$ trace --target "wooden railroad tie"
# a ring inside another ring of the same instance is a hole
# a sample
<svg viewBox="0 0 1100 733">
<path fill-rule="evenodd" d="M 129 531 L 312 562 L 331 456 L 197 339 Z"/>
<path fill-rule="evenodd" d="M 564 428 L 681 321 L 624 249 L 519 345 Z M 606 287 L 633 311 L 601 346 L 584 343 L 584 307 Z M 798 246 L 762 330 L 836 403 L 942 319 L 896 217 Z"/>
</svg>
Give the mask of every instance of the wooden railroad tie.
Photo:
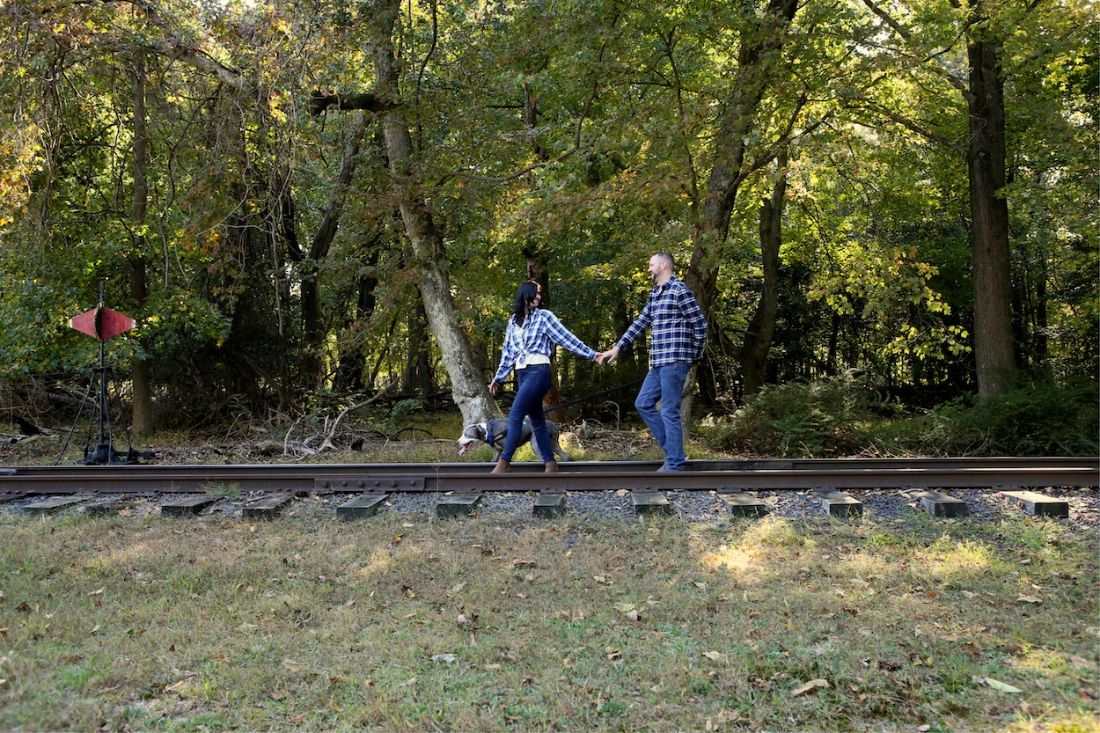
<svg viewBox="0 0 1100 733">
<path fill-rule="evenodd" d="M 766 515 L 768 511 L 766 506 L 756 493 L 746 492 L 736 488 L 723 488 L 718 491 L 719 498 L 727 507 L 732 516 L 741 517 L 761 517 Z"/>
<path fill-rule="evenodd" d="M 565 516 L 566 510 L 565 493 L 556 491 L 540 491 L 536 497 L 533 509 L 533 516 L 543 518 L 559 518 Z"/>
<path fill-rule="evenodd" d="M 482 496 L 481 492 L 462 492 L 444 496 L 436 506 L 437 517 L 441 519 L 458 518 L 473 515 L 480 503 Z"/>
<path fill-rule="evenodd" d="M 179 498 L 161 505 L 161 514 L 167 516 L 191 516 L 198 515 L 204 509 L 212 505 L 218 501 L 219 497 L 207 494 L 200 494 Z"/>
<path fill-rule="evenodd" d="M 861 502 L 845 492 L 830 488 L 818 488 L 813 490 L 814 495 L 817 496 L 824 513 L 834 517 L 861 517 L 863 512 L 863 506 Z"/>
<path fill-rule="evenodd" d="M 79 495 L 77 496 L 60 496 L 47 499 L 29 504 L 24 507 L 24 512 L 34 515 L 49 515 L 81 503 L 91 498 L 85 495 Z"/>
<path fill-rule="evenodd" d="M 273 520 L 279 513 L 294 497 L 293 492 L 281 492 L 262 497 L 245 505 L 242 509 L 242 518 L 266 521 Z"/>
<path fill-rule="evenodd" d="M 337 517 L 346 520 L 351 520 L 367 518 L 376 515 L 389 495 L 384 493 L 365 492 L 340 505 L 336 509 Z"/>
<path fill-rule="evenodd" d="M 647 515 L 672 515 L 672 506 L 663 492 L 645 489 L 631 491 L 632 502 L 636 515 L 640 516 Z"/>
<path fill-rule="evenodd" d="M 1069 506 L 1067 501 L 1051 497 L 1033 491 L 1016 490 L 1018 491 L 1001 491 L 1002 494 L 1020 503 L 1029 514 L 1036 516 L 1045 516 L 1059 518 L 1069 518 Z"/>
</svg>

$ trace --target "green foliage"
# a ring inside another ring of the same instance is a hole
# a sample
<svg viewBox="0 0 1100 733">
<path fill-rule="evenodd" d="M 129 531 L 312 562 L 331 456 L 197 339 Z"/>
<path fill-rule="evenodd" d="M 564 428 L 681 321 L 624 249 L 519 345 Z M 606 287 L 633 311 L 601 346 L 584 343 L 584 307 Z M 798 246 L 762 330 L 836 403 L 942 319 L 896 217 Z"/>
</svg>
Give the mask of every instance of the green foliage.
<svg viewBox="0 0 1100 733">
<path fill-rule="evenodd" d="M 896 402 L 884 401 L 874 389 L 850 376 L 808 383 L 791 383 L 766 388 L 728 419 L 703 429 L 709 442 L 719 449 L 750 455 L 797 457 L 831 457 L 864 453 L 910 455 L 1041 455 L 1090 456 L 1100 454 L 1100 386 L 1094 381 L 1061 386 L 1048 382 L 1024 383 L 1004 394 L 982 398 L 971 395 L 956 399 L 919 414 L 906 414 Z"/>
<path fill-rule="evenodd" d="M 389 424 L 396 425 L 402 422 L 405 417 L 415 413 L 423 412 L 426 408 L 426 401 L 421 398 L 411 398 L 397 401 L 391 409 L 388 416 Z"/>
<path fill-rule="evenodd" d="M 872 394 L 850 376 L 809 383 L 792 383 L 767 387 L 747 401 L 745 405 L 733 415 L 728 424 L 717 430 L 713 437 L 722 449 L 754 455 L 804 457 L 822 457 L 848 455 L 859 451 L 866 443 L 860 427 L 873 417 L 871 412 Z"/>
<path fill-rule="evenodd" d="M 484 369 L 492 368 L 514 287 L 527 276 L 527 250 L 544 259 L 551 277 L 550 306 L 584 342 L 605 348 L 637 314 L 649 287 L 644 262 L 653 251 L 673 251 L 683 274 L 702 244 L 713 244 L 718 267 L 714 313 L 719 398 L 737 399 L 737 349 L 762 290 L 757 210 L 778 172 L 770 157 L 790 135 L 777 320 L 767 378 L 780 383 L 855 369 L 892 388 L 942 387 L 956 395 L 972 387 L 972 293 L 966 170 L 959 148 L 966 136 L 967 105 L 942 71 L 965 68 L 965 12 L 935 0 L 903 0 L 895 8 L 913 41 L 900 56 L 880 19 L 858 3 L 802 3 L 768 67 L 771 79 L 747 131 L 719 129 L 723 115 L 751 85 L 735 51 L 751 39 L 762 3 L 730 4 L 684 0 L 665 4 L 567 0 L 556 3 L 401 4 L 398 94 L 412 126 L 411 187 L 429 203 L 459 321 Z M 311 93 L 366 91 L 374 84 L 370 45 L 378 4 L 285 4 L 160 2 L 150 15 L 124 4 L 27 1 L 11 5 L 0 26 L 0 378 L 83 372 L 95 360 L 95 344 L 66 330 L 64 320 L 94 305 L 99 279 L 107 278 L 109 304 L 138 318 L 140 327 L 108 351 L 118 373 L 136 356 L 151 363 L 160 412 L 184 423 L 225 414 L 230 404 L 254 411 L 308 405 L 319 385 L 303 377 L 313 359 L 327 390 L 368 392 L 405 371 L 407 352 L 423 341 L 406 316 L 416 307 L 419 272 L 409 253 L 376 114 L 369 116 L 335 237 L 325 255 L 309 249 L 337 194 L 344 153 L 362 112 L 309 110 Z M 1095 374 L 1100 358 L 1096 189 L 1097 53 L 1087 44 L 1092 8 L 1082 0 L 1035 6 L 1007 0 L 990 15 L 988 31 L 1001 36 L 1012 181 L 1001 193 L 1009 200 L 1021 365 L 1062 382 Z M 731 438 L 731 444 L 765 452 L 832 454 L 857 449 L 862 405 L 799 386 L 763 398 L 816 409 L 793 418 L 752 403 L 742 420 L 786 421 L 771 438 Z M 728 238 L 700 243 L 717 150 L 731 139 L 744 141 Z M 134 58 L 140 52 L 146 73 L 148 211 L 133 221 Z M 561 367 L 563 393 L 575 395 L 629 380 L 644 368 L 644 352 L 635 348 L 613 368 Z M 317 333 L 307 333 L 305 284 L 318 282 Z M 888 428 L 898 441 L 922 444 L 917 423 L 902 420 Z M 968 431 L 954 443 L 932 430 L 931 444 L 979 449 Z M 132 285 L 137 264 L 146 270 L 146 295 Z M 433 344 L 434 382 L 447 381 Z"/>
<path fill-rule="evenodd" d="M 1100 454 L 1100 409 L 1100 391 L 1096 382 L 1084 382 L 1062 387 L 1051 383 L 1026 384 L 1002 394 L 980 398 L 965 396 L 938 407 L 928 416 L 917 423 L 923 427 L 913 442 L 902 441 L 903 446 L 923 452 L 954 455 L 1037 455 L 1094 456 Z"/>
</svg>

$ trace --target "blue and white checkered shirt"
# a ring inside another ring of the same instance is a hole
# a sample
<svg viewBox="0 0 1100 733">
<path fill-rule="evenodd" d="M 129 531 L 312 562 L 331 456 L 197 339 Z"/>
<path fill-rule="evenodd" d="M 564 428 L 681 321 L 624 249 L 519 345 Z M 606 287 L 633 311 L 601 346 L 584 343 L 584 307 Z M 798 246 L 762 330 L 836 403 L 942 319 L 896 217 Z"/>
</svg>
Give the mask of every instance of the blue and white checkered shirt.
<svg viewBox="0 0 1100 733">
<path fill-rule="evenodd" d="M 651 368 L 665 365 L 679 361 L 693 361 L 702 355 L 707 332 L 706 319 L 693 294 L 687 286 L 675 276 L 671 276 L 663 285 L 654 287 L 642 312 L 615 345 L 621 348 L 633 342 L 647 327 L 652 326 L 650 341 L 649 362 Z"/>
<path fill-rule="evenodd" d="M 594 360 L 597 353 L 571 333 L 551 311 L 543 309 L 537 309 L 527 315 L 522 326 L 516 325 L 514 316 L 509 319 L 505 336 L 501 361 L 493 381 L 502 383 L 521 356 L 525 358 L 535 354 L 552 357 L 554 348 L 551 341 L 560 345 L 572 352 L 589 360 Z"/>
</svg>

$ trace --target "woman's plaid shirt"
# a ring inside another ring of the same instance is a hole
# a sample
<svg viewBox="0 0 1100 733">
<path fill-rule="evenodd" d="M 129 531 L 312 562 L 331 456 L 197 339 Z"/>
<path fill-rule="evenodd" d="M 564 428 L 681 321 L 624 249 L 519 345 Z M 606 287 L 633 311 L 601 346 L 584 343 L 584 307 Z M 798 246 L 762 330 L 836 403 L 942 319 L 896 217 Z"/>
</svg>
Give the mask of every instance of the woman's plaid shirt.
<svg viewBox="0 0 1100 733">
<path fill-rule="evenodd" d="M 553 356 L 553 346 L 551 342 L 558 344 L 572 352 L 589 360 L 595 360 L 596 352 L 573 335 L 551 311 L 539 308 L 528 314 L 523 326 L 517 326 L 513 317 L 509 319 L 504 340 L 502 357 L 494 381 L 502 383 L 521 355 L 540 354 L 549 357 Z"/>
</svg>

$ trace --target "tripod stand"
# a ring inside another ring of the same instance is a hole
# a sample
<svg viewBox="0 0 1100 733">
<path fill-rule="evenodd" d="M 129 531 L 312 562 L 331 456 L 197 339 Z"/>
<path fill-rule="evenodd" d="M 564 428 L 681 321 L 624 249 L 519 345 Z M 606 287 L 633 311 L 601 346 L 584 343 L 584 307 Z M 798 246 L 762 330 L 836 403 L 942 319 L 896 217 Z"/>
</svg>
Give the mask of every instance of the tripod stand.
<svg viewBox="0 0 1100 733">
<path fill-rule="evenodd" d="M 97 445 L 93 447 L 85 445 L 84 458 L 77 462 L 86 465 L 119 464 L 137 463 L 141 458 L 155 458 L 155 451 L 134 451 L 131 444 L 124 453 L 113 448 L 107 389 L 108 372 L 105 348 L 107 340 L 132 328 L 134 320 L 104 306 L 104 285 L 101 281 L 99 306 L 70 320 L 70 326 L 99 340 L 99 364 L 92 371 L 90 381 L 64 445 L 55 463 L 59 463 L 68 446 L 92 389 L 98 381 L 99 432 Z"/>
</svg>

